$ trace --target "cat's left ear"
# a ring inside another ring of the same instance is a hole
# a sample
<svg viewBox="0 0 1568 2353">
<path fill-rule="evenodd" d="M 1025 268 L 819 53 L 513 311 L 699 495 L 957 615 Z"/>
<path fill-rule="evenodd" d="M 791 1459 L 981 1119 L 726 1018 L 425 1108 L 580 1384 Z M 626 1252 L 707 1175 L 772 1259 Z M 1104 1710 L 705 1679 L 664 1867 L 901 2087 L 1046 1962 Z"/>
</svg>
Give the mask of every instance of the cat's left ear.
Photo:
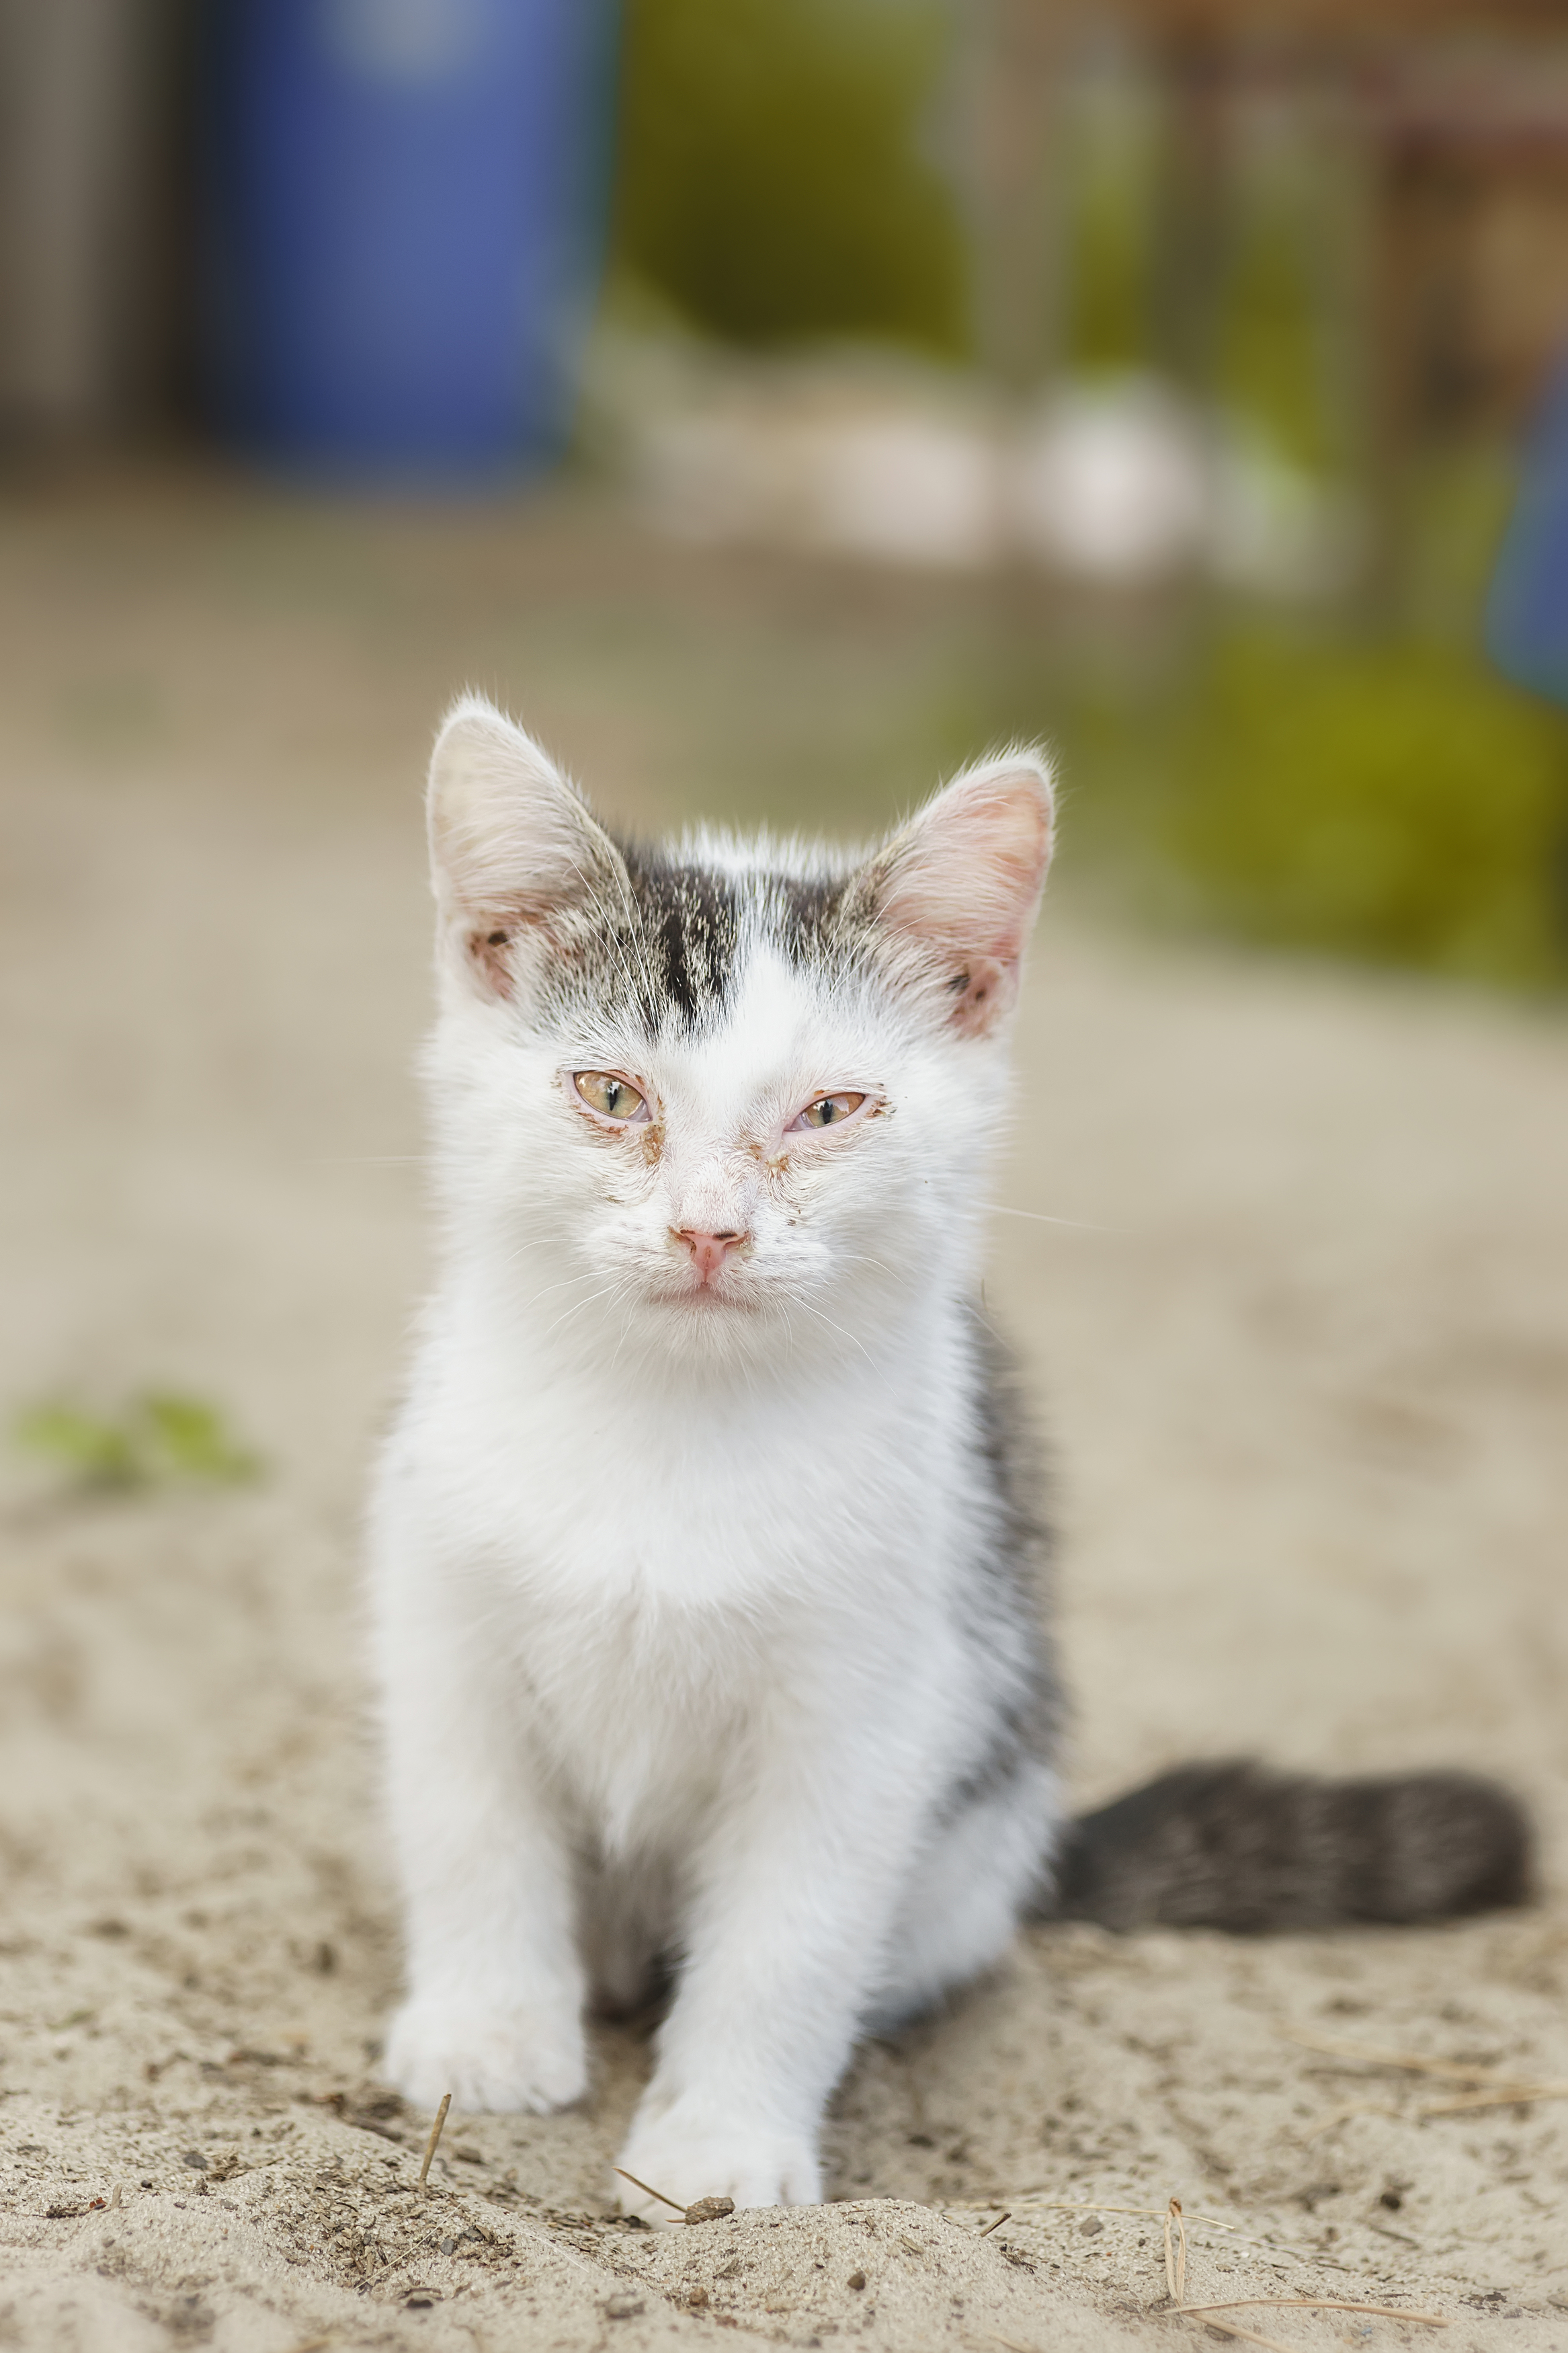
<svg viewBox="0 0 1568 2353">
<path fill-rule="evenodd" d="M 1043 753 L 1032 747 L 1009 752 L 957 776 L 892 839 L 867 872 L 874 924 L 885 936 L 916 953 L 920 965 L 947 995 L 949 1025 L 966 1035 L 984 1036 L 1004 1019 L 1016 1000 L 1025 948 L 1037 913 L 1051 856 L 1053 826 L 1052 775 Z"/>
</svg>

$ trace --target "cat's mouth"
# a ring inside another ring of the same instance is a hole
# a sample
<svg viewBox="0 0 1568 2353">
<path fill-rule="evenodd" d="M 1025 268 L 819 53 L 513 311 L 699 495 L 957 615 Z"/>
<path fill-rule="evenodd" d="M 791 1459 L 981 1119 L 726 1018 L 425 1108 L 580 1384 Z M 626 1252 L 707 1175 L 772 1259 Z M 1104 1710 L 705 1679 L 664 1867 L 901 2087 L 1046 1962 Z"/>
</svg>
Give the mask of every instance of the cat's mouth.
<svg viewBox="0 0 1568 2353">
<path fill-rule="evenodd" d="M 683 1277 L 679 1276 L 658 1286 L 653 1295 L 658 1303 L 682 1308 L 702 1315 L 754 1311 L 758 1303 L 753 1288 L 727 1270 L 702 1279 L 694 1271 Z"/>
</svg>

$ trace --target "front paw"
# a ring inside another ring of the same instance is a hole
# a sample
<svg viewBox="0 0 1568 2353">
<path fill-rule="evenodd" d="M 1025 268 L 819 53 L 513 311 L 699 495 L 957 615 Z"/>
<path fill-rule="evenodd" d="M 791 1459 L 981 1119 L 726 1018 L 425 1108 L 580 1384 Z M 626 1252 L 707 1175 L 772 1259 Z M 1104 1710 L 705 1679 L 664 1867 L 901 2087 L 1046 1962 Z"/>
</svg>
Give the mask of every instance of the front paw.
<svg viewBox="0 0 1568 2353">
<path fill-rule="evenodd" d="M 681 2211 L 703 2197 L 729 2196 L 738 2209 L 821 2202 L 821 2171 L 816 2150 L 809 2137 L 760 2129 L 751 2121 L 691 2099 L 678 2099 L 661 2114 L 636 2120 L 613 2181 L 624 2210 L 658 2226 L 679 2223 Z M 622 2169 L 672 2203 L 665 2205 L 622 2177 Z"/>
<path fill-rule="evenodd" d="M 548 2112 L 581 2099 L 587 2090 L 586 2050 L 580 2017 L 574 2009 L 468 2002 L 454 1997 L 427 1995 L 413 1997 L 395 2016 L 389 2027 L 384 2073 L 411 2105 L 431 2109 L 449 2092 L 457 2107 L 471 2112 Z"/>
</svg>

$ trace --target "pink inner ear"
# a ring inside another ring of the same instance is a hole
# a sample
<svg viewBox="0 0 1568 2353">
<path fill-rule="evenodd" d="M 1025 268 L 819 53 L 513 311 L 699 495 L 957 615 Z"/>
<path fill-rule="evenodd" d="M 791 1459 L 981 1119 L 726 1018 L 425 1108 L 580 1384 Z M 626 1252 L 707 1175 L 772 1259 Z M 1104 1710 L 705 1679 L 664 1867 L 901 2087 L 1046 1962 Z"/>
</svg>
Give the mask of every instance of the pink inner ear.
<svg viewBox="0 0 1568 2353">
<path fill-rule="evenodd" d="M 448 953 L 456 953 L 463 973 L 487 995 L 509 997 L 517 984 L 518 951 L 531 932 L 548 929 L 553 916 L 579 902 L 591 884 L 612 891 L 622 873 L 617 855 L 573 786 L 535 743 L 479 697 L 460 698 L 444 725 L 433 754 L 428 793 L 428 826 L 433 874 Z"/>
<path fill-rule="evenodd" d="M 899 847 L 880 913 L 885 923 L 964 959 L 986 959 L 1006 967 L 1018 962 L 1033 919 L 1051 852 L 1051 803 L 1044 772 L 1031 762 L 978 773 L 954 782 L 918 818 Z"/>
</svg>

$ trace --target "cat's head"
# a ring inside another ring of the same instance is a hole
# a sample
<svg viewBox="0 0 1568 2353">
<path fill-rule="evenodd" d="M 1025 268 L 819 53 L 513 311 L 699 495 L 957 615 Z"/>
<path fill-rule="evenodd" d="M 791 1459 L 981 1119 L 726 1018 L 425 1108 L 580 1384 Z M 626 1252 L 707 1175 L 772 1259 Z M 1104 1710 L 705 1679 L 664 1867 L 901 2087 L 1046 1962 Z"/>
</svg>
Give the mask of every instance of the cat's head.
<svg viewBox="0 0 1568 2353">
<path fill-rule="evenodd" d="M 447 718 L 431 763 L 429 817 L 442 1009 L 430 1062 L 450 1239 L 478 1282 L 493 1283 L 542 1345 L 707 1363 L 834 1356 L 889 1337 L 922 1293 L 973 1268 L 990 1152 L 1006 1115 L 1005 1033 L 1051 849 L 1049 772 L 1037 752 L 1012 752 L 961 775 L 887 841 L 863 856 L 704 836 L 653 851 L 617 843 L 539 746 L 484 701 L 468 697 Z"/>
</svg>

